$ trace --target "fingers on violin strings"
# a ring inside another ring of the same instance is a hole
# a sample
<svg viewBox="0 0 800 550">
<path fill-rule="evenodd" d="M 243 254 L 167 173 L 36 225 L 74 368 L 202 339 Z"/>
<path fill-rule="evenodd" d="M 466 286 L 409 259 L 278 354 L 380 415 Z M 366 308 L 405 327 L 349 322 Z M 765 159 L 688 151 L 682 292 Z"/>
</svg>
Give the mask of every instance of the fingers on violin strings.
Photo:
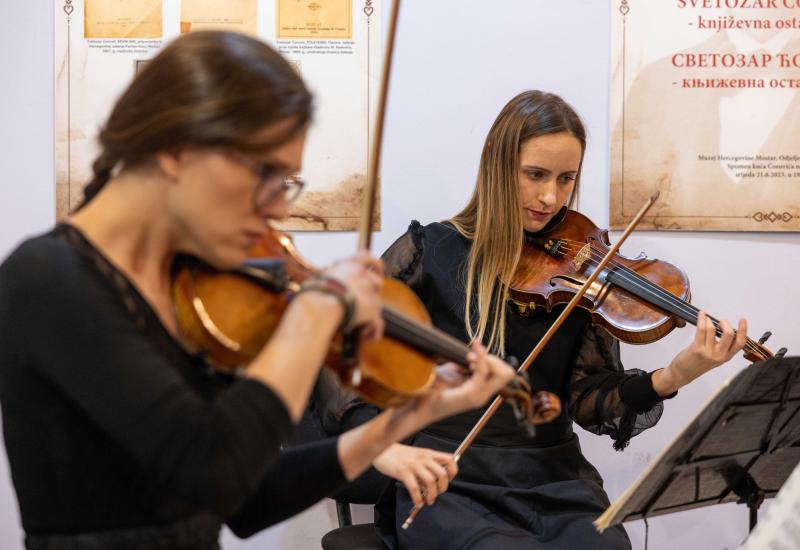
<svg viewBox="0 0 800 550">
<path fill-rule="evenodd" d="M 473 358 L 469 362 L 469 367 L 472 372 L 473 377 L 478 376 L 483 380 L 489 377 L 489 367 L 486 356 L 485 349 L 481 347 L 481 349 L 475 349 L 468 354 Z"/>
<path fill-rule="evenodd" d="M 473 340 L 469 345 L 470 351 L 468 354 L 468 360 L 471 362 L 476 362 L 483 358 L 487 354 L 487 350 L 479 341 Z"/>
<path fill-rule="evenodd" d="M 697 317 L 695 333 L 693 343 L 696 346 L 705 346 L 705 334 L 704 330 L 706 319 L 705 313 L 702 311 L 697 312 Z"/>
<path fill-rule="evenodd" d="M 727 356 L 731 350 L 734 339 L 734 332 L 732 327 L 728 321 L 723 319 L 724 320 L 719 321 L 719 327 L 722 333 L 718 343 L 720 349 L 723 355 Z"/>
<path fill-rule="evenodd" d="M 700 311 L 698 314 L 698 318 L 696 336 L 696 342 L 701 346 L 706 349 L 714 345 L 716 342 L 715 328 L 704 312 Z"/>
<path fill-rule="evenodd" d="M 736 351 L 743 349 L 747 341 L 747 320 L 743 318 L 739 320 L 735 342 Z"/>
<path fill-rule="evenodd" d="M 483 370 L 484 371 L 488 372 L 488 365 L 486 365 L 485 358 L 487 352 L 486 348 L 477 341 L 473 340 L 469 345 L 470 350 L 467 355 L 468 368 L 475 374 Z M 484 370 L 483 367 L 487 367 Z"/>
</svg>

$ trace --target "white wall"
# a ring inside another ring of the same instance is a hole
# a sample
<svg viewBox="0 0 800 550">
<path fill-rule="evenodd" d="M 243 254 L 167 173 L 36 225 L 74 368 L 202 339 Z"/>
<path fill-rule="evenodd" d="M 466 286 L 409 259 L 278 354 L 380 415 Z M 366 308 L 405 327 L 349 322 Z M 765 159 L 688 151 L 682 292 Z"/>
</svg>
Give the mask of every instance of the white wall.
<svg viewBox="0 0 800 550">
<path fill-rule="evenodd" d="M 446 218 L 463 206 L 471 191 L 483 138 L 499 108 L 518 91 L 534 87 L 556 92 L 572 103 L 585 119 L 589 133 L 580 209 L 602 227 L 608 222 L 608 129 L 609 0 L 463 0 L 411 1 L 403 2 L 385 138 L 383 174 L 383 230 L 374 237 L 374 250 L 381 251 L 400 235 L 413 217 L 424 223 Z M 0 156 L 4 179 L 0 185 L 0 259 L 21 239 L 49 228 L 53 221 L 53 155 L 52 10 L 48 2 L 7 2 L 0 23 L 2 91 L 0 98 Z M 797 234 L 705 233 L 669 233 L 639 232 L 623 248 L 633 254 L 644 249 L 650 256 L 668 260 L 684 268 L 690 276 L 695 303 L 724 318 L 748 317 L 753 337 L 771 329 L 773 348 L 797 345 L 800 333 L 791 308 L 800 302 L 795 274 L 800 266 Z M 666 404 L 666 412 L 658 427 L 636 438 L 624 453 L 614 453 L 609 440 L 588 435 L 581 437 L 586 453 L 604 475 L 612 499 L 624 489 L 694 413 L 705 397 L 728 375 L 746 364 L 739 358 L 729 366 L 705 377 Z M 735 548 L 746 534 L 747 510 L 734 504 L 653 519 L 650 523 L 650 548 L 680 547 L 687 550 Z M 226 535 L 223 542 L 226 549 L 312 549 L 324 532 L 336 525 L 332 505 L 324 503 L 245 542 Z M 623 348 L 625 366 L 651 369 L 663 366 L 693 335 L 685 328 L 650 346 Z M 303 234 L 296 237 L 300 250 L 320 265 L 355 249 L 354 234 Z M 16 502 L 6 473 L 0 474 L 0 547 L 11 550 L 22 549 Z M 628 526 L 635 548 L 643 548 L 644 526 L 639 522 Z M 368 519 L 370 510 L 360 508 L 355 517 Z"/>
</svg>

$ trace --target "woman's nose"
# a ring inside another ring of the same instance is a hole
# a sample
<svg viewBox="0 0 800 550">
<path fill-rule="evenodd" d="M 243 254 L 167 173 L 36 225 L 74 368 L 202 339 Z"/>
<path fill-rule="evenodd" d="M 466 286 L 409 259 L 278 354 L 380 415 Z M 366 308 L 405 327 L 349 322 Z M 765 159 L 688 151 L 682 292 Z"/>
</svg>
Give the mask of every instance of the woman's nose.
<svg viewBox="0 0 800 550">
<path fill-rule="evenodd" d="M 541 183 L 537 190 L 536 199 L 548 208 L 556 203 L 556 186 L 554 180 L 550 179 Z"/>
<path fill-rule="evenodd" d="M 286 192 L 281 192 L 276 195 L 268 204 L 258 210 L 259 215 L 267 219 L 281 220 L 287 218 L 289 214 L 289 203 L 286 197 Z"/>
</svg>

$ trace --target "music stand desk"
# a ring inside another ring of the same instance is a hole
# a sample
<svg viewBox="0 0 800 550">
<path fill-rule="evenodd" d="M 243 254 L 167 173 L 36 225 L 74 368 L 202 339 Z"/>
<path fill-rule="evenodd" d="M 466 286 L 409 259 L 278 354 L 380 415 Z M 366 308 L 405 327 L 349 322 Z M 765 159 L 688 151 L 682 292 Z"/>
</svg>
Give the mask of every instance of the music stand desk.
<svg viewBox="0 0 800 550">
<path fill-rule="evenodd" d="M 746 503 L 750 510 L 750 530 L 756 525 L 757 511 L 763 499 L 775 496 L 800 460 L 800 357 L 772 358 L 752 364 L 726 382 L 698 414 L 649 467 L 595 522 L 598 531 L 619 523 L 728 502 Z"/>
</svg>

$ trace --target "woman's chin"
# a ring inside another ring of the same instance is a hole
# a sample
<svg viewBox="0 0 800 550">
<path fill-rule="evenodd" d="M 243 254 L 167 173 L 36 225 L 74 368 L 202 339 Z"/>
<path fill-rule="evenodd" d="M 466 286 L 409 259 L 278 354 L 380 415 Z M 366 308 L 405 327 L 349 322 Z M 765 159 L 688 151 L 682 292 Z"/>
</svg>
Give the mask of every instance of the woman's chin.
<svg viewBox="0 0 800 550">
<path fill-rule="evenodd" d="M 547 224 L 547 222 L 531 221 L 526 220 L 523 226 L 526 232 L 535 233 L 543 229 Z"/>
<path fill-rule="evenodd" d="M 231 270 L 240 267 L 248 257 L 246 249 L 230 249 L 223 251 L 210 252 L 208 251 L 198 255 L 202 260 L 214 268 L 220 270 Z"/>
</svg>

